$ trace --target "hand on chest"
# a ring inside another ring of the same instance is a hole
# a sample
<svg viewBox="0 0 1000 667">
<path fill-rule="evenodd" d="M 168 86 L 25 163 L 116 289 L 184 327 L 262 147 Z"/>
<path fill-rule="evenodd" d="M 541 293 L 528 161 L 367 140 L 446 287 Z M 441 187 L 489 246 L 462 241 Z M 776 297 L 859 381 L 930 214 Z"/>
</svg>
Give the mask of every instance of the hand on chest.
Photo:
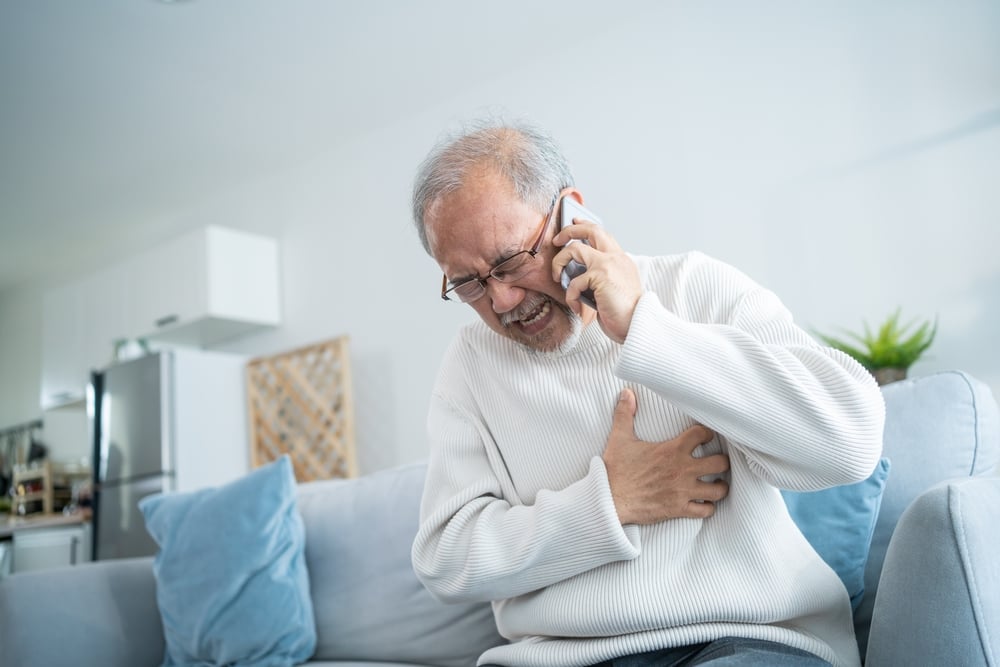
<svg viewBox="0 0 1000 667">
<path fill-rule="evenodd" d="M 497 448 L 520 498 L 510 500 L 515 503 L 532 504 L 539 490 L 561 490 L 586 475 L 592 458 L 603 454 L 612 426 L 615 406 L 624 383 L 613 376 L 582 386 L 571 387 L 566 383 L 543 390 L 538 387 L 528 387 L 522 392 L 497 392 L 487 398 L 483 406 L 492 440 L 485 446 Z M 638 408 L 632 425 L 637 439 L 648 442 L 671 440 L 695 422 L 666 400 L 643 387 L 632 387 L 638 398 Z M 705 447 L 713 452 L 719 449 L 716 441 Z"/>
</svg>

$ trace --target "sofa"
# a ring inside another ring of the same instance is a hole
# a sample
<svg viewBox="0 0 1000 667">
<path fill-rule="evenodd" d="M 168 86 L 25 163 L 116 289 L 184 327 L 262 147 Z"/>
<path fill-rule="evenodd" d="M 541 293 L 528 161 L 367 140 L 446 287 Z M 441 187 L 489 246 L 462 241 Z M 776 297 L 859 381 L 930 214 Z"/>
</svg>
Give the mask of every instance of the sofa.
<svg viewBox="0 0 1000 667">
<path fill-rule="evenodd" d="M 1000 511 L 1000 478 L 993 476 L 1000 449 L 1000 411 L 988 387 L 964 372 L 950 371 L 898 382 L 883 388 L 887 411 L 883 454 L 892 462 L 865 569 L 865 595 L 855 614 L 858 641 L 867 665 L 995 665 L 1000 663 L 1000 573 L 995 552 L 1000 545 L 994 531 Z M 297 508 L 305 524 L 305 555 L 316 628 L 316 647 L 310 664 L 346 667 L 469 666 L 483 650 L 504 640 L 496 632 L 489 604 L 443 604 L 426 592 L 412 572 L 409 549 L 416 530 L 425 465 L 417 462 L 350 480 L 313 482 L 296 486 Z M 0 581 L 0 665 L 100 665 L 104 667 L 154 667 L 164 661 L 164 635 L 158 609 L 152 557 L 98 562 L 60 569 L 17 574 Z"/>
</svg>

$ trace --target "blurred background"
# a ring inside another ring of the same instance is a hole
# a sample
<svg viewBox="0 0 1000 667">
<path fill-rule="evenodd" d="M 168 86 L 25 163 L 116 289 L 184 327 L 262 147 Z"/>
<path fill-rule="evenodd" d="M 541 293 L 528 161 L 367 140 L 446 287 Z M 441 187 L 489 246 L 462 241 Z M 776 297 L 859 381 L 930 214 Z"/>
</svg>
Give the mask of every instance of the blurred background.
<svg viewBox="0 0 1000 667">
<path fill-rule="evenodd" d="M 700 250 L 734 264 L 780 296 L 804 328 L 825 333 L 877 325 L 899 308 L 903 319 L 938 320 L 938 336 L 910 376 L 958 367 L 986 380 L 1000 396 L 1000 257 L 1000 3 L 990 0 L 796 2 L 519 0 L 502 3 L 304 0 L 103 0 L 99 2 L 34 1 L 0 3 L 0 427 L 39 418 L 44 294 L 208 224 L 274 237 L 279 245 L 281 324 L 210 348 L 247 355 L 271 354 L 338 335 L 350 335 L 359 465 L 362 473 L 426 457 L 425 413 L 439 362 L 457 327 L 475 316 L 470 308 L 439 300 L 440 272 L 419 245 L 408 211 L 414 168 L 441 134 L 476 116 L 499 113 L 531 119 L 552 132 L 571 160 L 586 201 L 625 248 L 640 255 Z"/>
</svg>

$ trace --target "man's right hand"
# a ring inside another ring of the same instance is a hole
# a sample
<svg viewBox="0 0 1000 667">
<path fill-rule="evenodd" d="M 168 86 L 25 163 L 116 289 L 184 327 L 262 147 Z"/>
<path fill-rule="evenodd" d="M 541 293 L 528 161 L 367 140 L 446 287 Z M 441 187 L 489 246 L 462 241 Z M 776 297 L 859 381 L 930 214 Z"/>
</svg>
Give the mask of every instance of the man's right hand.
<svg viewBox="0 0 1000 667">
<path fill-rule="evenodd" d="M 715 513 L 715 504 L 728 495 L 729 487 L 725 481 L 703 482 L 700 477 L 720 474 L 729 470 L 729 457 L 722 454 L 694 457 L 694 450 L 714 437 L 714 432 L 701 425 L 692 426 L 670 441 L 649 442 L 636 439 L 634 421 L 637 410 L 637 398 L 632 390 L 626 389 L 621 392 L 614 414 L 612 428 L 603 457 L 616 510 L 622 524 L 651 524 L 674 518 L 706 518 Z"/>
</svg>

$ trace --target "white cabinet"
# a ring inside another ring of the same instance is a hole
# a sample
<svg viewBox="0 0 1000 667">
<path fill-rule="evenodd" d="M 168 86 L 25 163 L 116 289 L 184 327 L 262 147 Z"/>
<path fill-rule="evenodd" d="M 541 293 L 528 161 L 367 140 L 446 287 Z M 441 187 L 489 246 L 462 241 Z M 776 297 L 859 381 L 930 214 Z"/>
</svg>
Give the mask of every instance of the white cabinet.
<svg viewBox="0 0 1000 667">
<path fill-rule="evenodd" d="M 90 524 L 48 528 L 36 528 L 15 531 L 13 535 L 11 561 L 11 573 L 15 573 L 77 564 L 90 561 Z"/>
<path fill-rule="evenodd" d="M 41 406 L 43 410 L 83 400 L 91 370 L 103 368 L 113 361 L 115 340 L 145 338 L 161 343 L 205 347 L 263 328 L 280 324 L 279 269 L 278 248 L 275 239 L 217 226 L 209 226 L 194 231 L 66 285 L 47 290 L 43 298 Z"/>
<path fill-rule="evenodd" d="M 104 367 L 113 359 L 114 339 L 125 336 L 125 312 L 128 290 L 128 277 L 123 266 L 111 266 L 78 281 L 49 290 L 43 295 L 42 370 L 40 403 L 43 410 L 83 400 L 84 392 L 91 370 Z"/>
<path fill-rule="evenodd" d="M 12 559 L 10 555 L 10 541 L 0 541 L 0 579 L 2 579 L 11 573 L 12 565 Z"/>
<path fill-rule="evenodd" d="M 129 327 L 131 336 L 172 343 L 202 347 L 280 323 L 278 260 L 278 245 L 273 239 L 227 228 L 210 226 L 182 236 L 169 243 L 134 258 L 130 263 L 130 286 Z"/>
<path fill-rule="evenodd" d="M 43 409 L 82 399 L 86 379 L 88 375 L 87 364 L 83 349 L 83 331 L 81 327 L 83 306 L 74 285 L 66 285 L 46 292 L 43 297 L 42 355 L 43 359 L 40 402 Z"/>
</svg>

